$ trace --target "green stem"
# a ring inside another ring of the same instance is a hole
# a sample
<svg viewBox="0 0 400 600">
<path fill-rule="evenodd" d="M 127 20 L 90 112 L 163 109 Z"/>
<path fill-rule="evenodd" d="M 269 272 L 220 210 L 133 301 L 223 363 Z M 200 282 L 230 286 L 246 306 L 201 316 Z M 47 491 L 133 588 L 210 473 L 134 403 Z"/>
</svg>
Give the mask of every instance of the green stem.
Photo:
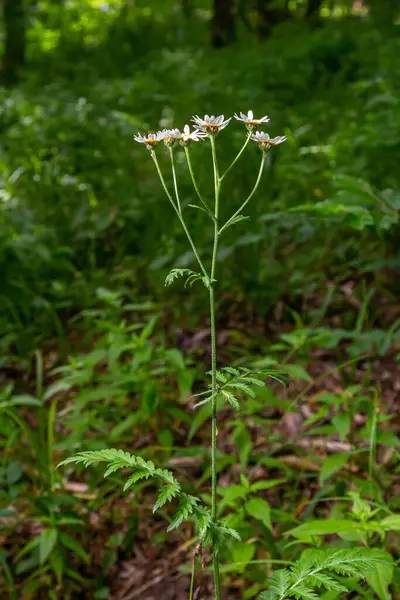
<svg viewBox="0 0 400 600">
<path fill-rule="evenodd" d="M 191 162 L 190 154 L 188 146 L 184 146 L 185 153 L 189 171 L 195 191 L 200 201 L 203 205 L 206 211 L 213 220 L 216 221 L 214 215 L 211 209 L 207 203 L 203 198 L 200 192 L 195 178 L 194 173 Z"/>
<path fill-rule="evenodd" d="M 210 302 L 211 351 L 212 391 L 212 450 L 211 454 L 212 482 L 212 520 L 215 524 L 217 516 L 217 503 L 216 499 L 217 485 L 216 452 L 217 450 L 217 406 L 216 389 L 217 385 L 216 374 L 217 369 L 215 307 L 214 285 L 217 253 L 218 251 L 218 226 L 219 198 L 221 181 L 219 177 L 219 172 L 215 146 L 215 137 L 210 137 L 211 143 L 213 163 L 215 196 L 214 225 L 214 239 L 209 292 Z M 220 600 L 220 582 L 219 561 L 218 556 L 214 551 L 213 560 L 215 594 L 215 600 Z"/>
<path fill-rule="evenodd" d="M 174 153 L 172 146 L 168 146 L 169 151 L 170 155 L 171 165 L 173 178 L 175 194 L 179 213 L 181 216 L 182 212 L 178 188 L 176 174 L 175 168 Z"/>
<path fill-rule="evenodd" d="M 162 185 L 165 192 L 177 215 L 185 232 L 198 263 L 202 271 L 204 276 L 208 278 L 208 274 L 200 258 L 197 250 L 193 240 L 189 232 L 182 216 L 178 208 L 174 202 L 172 197 L 168 189 L 161 171 L 155 152 L 151 152 L 151 156 L 153 160 Z"/>
<path fill-rule="evenodd" d="M 243 146 L 231 164 L 223 174 L 220 178 L 220 182 L 222 182 L 225 177 L 230 171 L 236 163 L 244 151 L 251 138 L 252 132 L 253 131 L 249 131 L 248 135 L 245 142 Z"/>
<path fill-rule="evenodd" d="M 223 232 L 242 211 L 251 199 L 255 193 L 260 183 L 263 171 L 266 154 L 263 152 L 260 167 L 257 179 L 255 184 L 250 194 L 247 198 L 235 213 L 228 220 L 219 231 L 219 236 Z"/>
<path fill-rule="evenodd" d="M 191 579 L 190 583 L 190 587 L 189 600 L 193 600 L 194 589 L 195 575 L 195 558 L 194 556 L 192 563 Z"/>
<path fill-rule="evenodd" d="M 379 400 L 377 391 L 375 390 L 374 396 L 374 400 L 372 406 L 373 412 L 371 421 L 369 441 L 369 466 L 368 468 L 370 481 L 372 482 L 374 469 L 376 448 L 376 432 L 377 422 L 378 404 Z"/>
</svg>

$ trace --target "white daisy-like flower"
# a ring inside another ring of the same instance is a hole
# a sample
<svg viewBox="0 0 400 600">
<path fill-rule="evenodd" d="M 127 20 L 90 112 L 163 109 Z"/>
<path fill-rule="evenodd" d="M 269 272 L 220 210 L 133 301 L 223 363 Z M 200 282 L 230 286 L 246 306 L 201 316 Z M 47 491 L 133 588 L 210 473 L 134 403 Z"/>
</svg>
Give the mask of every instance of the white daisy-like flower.
<svg viewBox="0 0 400 600">
<path fill-rule="evenodd" d="M 241 112 L 239 117 L 235 112 L 234 116 L 236 120 L 241 121 L 245 124 L 248 129 L 256 129 L 259 125 L 267 123 L 270 121 L 269 117 L 265 116 L 259 119 L 254 119 L 254 115 L 252 110 L 249 110 L 247 114 Z"/>
<path fill-rule="evenodd" d="M 163 140 L 164 142 L 167 146 L 171 146 L 178 140 L 181 133 L 178 129 L 168 129 L 164 130 L 164 136 Z"/>
<path fill-rule="evenodd" d="M 206 137 L 207 134 L 195 128 L 191 133 L 189 125 L 185 125 L 182 133 L 178 128 L 167 130 L 166 129 L 164 141 L 167 145 L 172 145 L 176 141 L 180 142 L 184 147 L 190 142 L 197 142 Z"/>
<path fill-rule="evenodd" d="M 145 135 L 141 135 L 139 132 L 138 135 L 134 136 L 135 141 L 145 144 L 148 149 L 150 150 L 159 143 L 164 140 L 166 134 L 166 130 L 162 130 L 164 131 L 159 131 L 153 134 L 152 133 Z"/>
<path fill-rule="evenodd" d="M 205 114 L 204 118 L 200 118 L 199 116 L 195 115 L 192 120 L 200 131 L 205 133 L 209 135 L 216 135 L 229 124 L 231 118 L 224 120 L 224 115 L 216 116 L 212 115 L 210 116 Z"/>
<path fill-rule="evenodd" d="M 271 138 L 268 133 L 261 132 L 257 132 L 251 135 L 251 139 L 256 142 L 257 142 L 259 146 L 262 151 L 267 151 L 272 147 L 280 144 L 286 141 L 287 137 L 285 136 L 278 136 Z"/>
</svg>

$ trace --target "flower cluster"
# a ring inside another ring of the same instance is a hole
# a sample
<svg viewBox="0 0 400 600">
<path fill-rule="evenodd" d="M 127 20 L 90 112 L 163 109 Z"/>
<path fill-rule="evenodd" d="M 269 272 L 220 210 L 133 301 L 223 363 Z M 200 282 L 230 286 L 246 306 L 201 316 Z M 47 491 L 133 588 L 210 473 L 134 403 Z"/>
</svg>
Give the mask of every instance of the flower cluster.
<svg viewBox="0 0 400 600">
<path fill-rule="evenodd" d="M 186 147 L 191 142 L 197 142 L 206 138 L 214 137 L 229 124 L 231 118 L 225 119 L 223 115 L 216 116 L 212 115 L 206 115 L 202 118 L 196 115 L 191 119 L 197 127 L 191 131 L 189 126 L 185 124 L 183 132 L 176 128 L 172 129 L 164 129 L 153 134 L 143 135 L 139 134 L 133 137 L 137 142 L 143 143 L 151 152 L 156 145 L 163 141 L 167 146 L 171 146 L 177 142 Z M 246 113 L 241 113 L 233 115 L 235 119 L 244 123 L 249 132 L 250 139 L 256 142 L 263 153 L 265 153 L 273 147 L 286 141 L 286 136 L 278 136 L 271 138 L 268 133 L 256 131 L 259 126 L 268 123 L 270 120 L 268 116 L 264 116 L 258 119 L 254 117 L 253 111 L 250 110 Z"/>
<path fill-rule="evenodd" d="M 178 128 L 170 129 L 166 129 L 159 131 L 154 134 L 141 135 L 141 134 L 134 136 L 135 141 L 142 143 L 152 152 L 153 147 L 163 141 L 167 146 L 171 146 L 176 142 L 178 142 L 184 146 L 191 142 L 196 142 L 206 137 L 205 133 L 197 129 L 190 131 L 190 126 L 185 125 L 182 133 Z"/>
</svg>

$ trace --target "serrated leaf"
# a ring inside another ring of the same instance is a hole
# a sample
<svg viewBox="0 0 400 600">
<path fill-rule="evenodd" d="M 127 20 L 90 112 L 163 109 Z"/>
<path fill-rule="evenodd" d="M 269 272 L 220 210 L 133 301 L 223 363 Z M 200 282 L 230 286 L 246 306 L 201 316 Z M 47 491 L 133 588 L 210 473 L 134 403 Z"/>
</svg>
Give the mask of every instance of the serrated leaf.
<svg viewBox="0 0 400 600">
<path fill-rule="evenodd" d="M 123 489 L 124 492 L 128 490 L 134 484 L 142 479 L 146 479 L 150 477 L 151 476 L 149 472 L 150 471 L 142 470 L 138 470 L 131 476 L 128 479 L 125 483 Z"/>
<path fill-rule="evenodd" d="M 170 271 L 166 277 L 165 282 L 165 286 L 169 286 L 170 285 L 176 280 L 180 277 L 196 277 L 201 278 L 201 274 L 185 268 L 175 268 Z"/>
<path fill-rule="evenodd" d="M 340 584 L 332 577 L 324 573 L 317 573 L 313 575 L 310 575 L 309 580 L 316 587 L 324 587 L 328 590 L 334 590 L 340 592 L 348 592 L 347 588 Z"/>
<path fill-rule="evenodd" d="M 270 506 L 267 501 L 261 498 L 251 498 L 244 506 L 248 514 L 257 520 L 261 521 L 271 532 L 272 530 L 271 511 Z"/>
<path fill-rule="evenodd" d="M 279 569 L 270 577 L 269 582 L 269 589 L 278 597 L 284 597 L 288 588 L 289 588 L 291 579 L 291 574 L 289 570 L 285 569 Z"/>
<path fill-rule="evenodd" d="M 222 369 L 232 375 L 237 377 L 240 376 L 240 371 L 237 369 L 233 367 L 225 367 Z"/>
<path fill-rule="evenodd" d="M 304 600 L 318 600 L 319 597 L 313 590 L 302 585 L 296 585 L 298 586 L 291 587 L 290 590 L 291 595 L 293 595 L 297 598 L 300 598 Z"/>
<path fill-rule="evenodd" d="M 220 371 L 216 371 L 216 378 L 219 382 L 226 383 L 227 381 L 227 379 L 225 375 Z"/>
<path fill-rule="evenodd" d="M 265 381 L 263 381 L 252 376 L 246 376 L 245 382 L 250 383 L 253 385 L 255 385 L 258 387 L 265 387 Z"/>
<path fill-rule="evenodd" d="M 178 494 L 180 490 L 179 485 L 171 485 L 162 487 L 159 493 L 158 498 L 153 508 L 153 513 L 165 504 L 165 503 L 169 502 Z"/>
<path fill-rule="evenodd" d="M 236 398 L 229 392 L 225 390 L 221 390 L 221 394 L 229 403 L 233 408 L 238 409 L 240 408 L 240 405 Z"/>
<path fill-rule="evenodd" d="M 178 527 L 193 514 L 194 509 L 199 501 L 199 499 L 190 495 L 186 494 L 182 494 L 179 506 L 177 511 L 172 521 L 169 526 L 167 531 L 170 531 Z"/>
<path fill-rule="evenodd" d="M 393 558 L 390 554 L 385 552 L 388 564 L 382 564 L 378 563 L 375 567 L 375 569 L 367 572 L 365 576 L 366 580 L 381 600 L 391 600 L 391 595 L 388 589 L 389 585 L 392 583 L 394 572 Z"/>
<path fill-rule="evenodd" d="M 195 409 L 199 407 L 209 403 L 213 398 L 213 396 L 211 395 L 201 401 L 194 404 L 193 408 Z"/>
<path fill-rule="evenodd" d="M 255 392 L 247 385 L 246 384 L 239 381 L 240 382 L 231 382 L 226 385 L 227 388 L 240 389 L 244 394 L 249 395 L 254 398 L 255 396 Z"/>
</svg>

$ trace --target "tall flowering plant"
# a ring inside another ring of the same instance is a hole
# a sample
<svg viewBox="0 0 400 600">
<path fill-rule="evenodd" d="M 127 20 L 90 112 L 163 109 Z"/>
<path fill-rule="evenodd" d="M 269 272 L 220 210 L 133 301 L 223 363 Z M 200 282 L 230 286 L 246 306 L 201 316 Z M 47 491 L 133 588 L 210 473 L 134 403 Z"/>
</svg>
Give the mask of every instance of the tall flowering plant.
<svg viewBox="0 0 400 600">
<path fill-rule="evenodd" d="M 180 483 L 170 471 L 156 468 L 154 463 L 120 450 L 110 449 L 92 452 L 81 452 L 60 464 L 82 463 L 86 466 L 96 462 L 104 462 L 108 465 L 104 476 L 125 467 L 134 472 L 124 485 L 124 491 L 141 479 L 154 478 L 160 482 L 161 488 L 153 509 L 155 511 L 174 499 L 178 498 L 178 509 L 167 530 L 172 530 L 188 520 L 195 522 L 198 536 L 197 553 L 205 546 L 210 546 L 213 564 L 215 599 L 220 600 L 221 596 L 219 557 L 221 547 L 229 537 L 240 539 L 237 532 L 225 524 L 223 520 L 217 518 L 217 407 L 226 401 L 235 409 L 239 408 L 240 398 L 245 395 L 254 396 L 254 388 L 265 386 L 266 377 L 275 377 L 277 373 L 272 371 L 254 372 L 248 369 L 229 366 L 217 370 L 215 295 L 217 287 L 216 270 L 219 241 L 227 228 L 246 219 L 243 211 L 258 189 L 265 166 L 266 158 L 271 149 L 285 141 L 285 136 L 272 137 L 258 129 L 269 122 L 267 115 L 256 120 L 252 111 L 233 115 L 236 120 L 244 124 L 247 134 L 242 147 L 230 165 L 224 172 L 220 172 L 216 148 L 217 135 L 230 124 L 231 118 L 225 119 L 224 115 L 216 116 L 193 117 L 194 129 L 185 124 L 183 131 L 176 129 L 165 129 L 154 133 L 134 135 L 135 141 L 144 145 L 149 152 L 164 191 L 186 235 L 198 266 L 198 271 L 187 269 L 172 269 L 165 280 L 167 286 L 179 277 L 186 277 L 186 283 L 192 284 L 196 279 L 203 283 L 208 292 L 209 298 L 211 333 L 211 380 L 206 390 L 196 395 L 201 397 L 195 406 L 210 404 L 211 408 L 211 507 L 205 505 L 196 497 L 184 492 Z M 191 205 L 206 212 L 212 223 L 214 234 L 208 267 L 198 248 L 186 223 L 185 216 L 180 197 L 175 161 L 175 153 L 183 148 L 194 189 L 201 205 Z M 221 188 L 227 176 L 239 160 L 250 142 L 255 142 L 261 151 L 260 165 L 254 186 L 242 203 L 225 222 L 220 222 L 220 198 Z M 200 142 L 209 142 L 213 168 L 214 196 L 211 205 L 200 191 L 193 168 L 189 146 Z M 171 190 L 168 186 L 160 166 L 157 155 L 160 145 L 165 145 L 169 154 L 173 185 Z M 190 600 L 194 597 L 194 560 L 189 595 Z"/>
</svg>

